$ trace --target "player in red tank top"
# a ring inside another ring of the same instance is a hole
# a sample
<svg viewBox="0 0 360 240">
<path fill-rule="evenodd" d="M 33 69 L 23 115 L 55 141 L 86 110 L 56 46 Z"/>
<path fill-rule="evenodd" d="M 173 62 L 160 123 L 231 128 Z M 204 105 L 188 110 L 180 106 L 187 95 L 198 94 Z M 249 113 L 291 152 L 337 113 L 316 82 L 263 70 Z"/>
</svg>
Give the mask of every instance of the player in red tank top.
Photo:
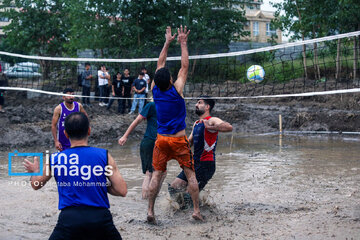
<svg viewBox="0 0 360 240">
<path fill-rule="evenodd" d="M 195 122 L 193 126 L 193 130 L 189 137 L 190 144 L 194 146 L 194 161 L 196 177 L 198 181 L 200 191 L 204 188 L 207 183 L 212 177 L 215 172 L 215 154 L 218 132 L 232 132 L 232 126 L 228 123 L 216 117 L 211 117 L 210 113 L 215 104 L 215 101 L 206 96 L 202 96 L 196 104 L 196 114 L 201 118 Z M 171 193 L 185 190 L 188 184 L 187 179 L 183 171 L 181 172 L 169 187 L 169 192 Z"/>
</svg>

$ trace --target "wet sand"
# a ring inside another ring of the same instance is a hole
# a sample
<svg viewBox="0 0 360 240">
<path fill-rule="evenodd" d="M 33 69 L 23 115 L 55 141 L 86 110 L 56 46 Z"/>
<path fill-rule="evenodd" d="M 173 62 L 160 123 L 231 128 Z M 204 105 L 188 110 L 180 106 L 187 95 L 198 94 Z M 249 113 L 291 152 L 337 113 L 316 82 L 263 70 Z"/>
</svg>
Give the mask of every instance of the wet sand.
<svg viewBox="0 0 360 240">
<path fill-rule="evenodd" d="M 231 135 L 221 135 L 217 152 L 217 169 L 214 177 L 205 188 L 204 195 L 208 195 L 201 209 L 206 220 L 203 224 L 191 221 L 191 210 L 176 210 L 168 199 L 166 183 L 164 184 L 156 203 L 155 213 L 159 222 L 158 226 L 148 225 L 145 221 L 146 217 L 147 201 L 141 199 L 141 191 L 142 175 L 139 156 L 139 141 L 130 142 L 124 147 L 113 145 L 104 145 L 115 158 L 124 177 L 128 184 L 128 194 L 126 198 L 110 197 L 111 210 L 115 224 L 124 239 L 306 239 L 360 239 L 360 167 L 359 152 L 360 138 L 352 137 L 284 136 L 280 145 L 278 136 L 242 135 L 235 137 L 231 146 Z M 28 177 L 8 177 L 7 172 L 7 152 L 0 152 L 0 239 L 47 239 L 55 226 L 59 212 L 57 208 L 58 200 L 56 186 L 53 179 L 41 190 L 33 191 L 28 184 Z M 171 160 L 168 167 L 168 175 L 164 183 L 169 182 L 181 171 L 176 162 Z M 15 170 L 22 165 L 16 161 Z"/>
</svg>

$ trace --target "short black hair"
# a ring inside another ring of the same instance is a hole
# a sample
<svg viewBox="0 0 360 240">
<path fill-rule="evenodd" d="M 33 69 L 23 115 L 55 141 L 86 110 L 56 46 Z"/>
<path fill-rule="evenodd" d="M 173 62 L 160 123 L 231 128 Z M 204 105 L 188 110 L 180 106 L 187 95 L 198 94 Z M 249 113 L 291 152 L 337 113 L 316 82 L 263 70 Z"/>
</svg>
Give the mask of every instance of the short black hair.
<svg viewBox="0 0 360 240">
<path fill-rule="evenodd" d="M 215 105 L 215 99 L 214 101 L 211 97 L 207 96 L 201 96 L 197 99 L 199 100 L 203 100 L 205 103 L 206 104 L 210 106 L 210 110 L 209 111 L 211 112 Z"/>
<path fill-rule="evenodd" d="M 143 70 L 147 70 L 145 66 L 144 66 L 140 69 Z"/>
<path fill-rule="evenodd" d="M 80 140 L 86 138 L 88 134 L 89 125 L 89 121 L 87 117 L 84 113 L 80 112 L 75 112 L 68 115 L 65 119 L 65 130 L 68 135 L 70 139 L 76 140 Z"/>
<path fill-rule="evenodd" d="M 168 69 L 164 67 L 165 68 L 161 68 L 156 71 L 154 78 L 155 85 L 162 91 L 166 91 L 168 88 L 170 84 L 170 80 L 171 78 L 170 73 Z"/>
<path fill-rule="evenodd" d="M 90 64 L 91 63 L 87 62 L 86 61 L 85 66 L 90 66 Z"/>
<path fill-rule="evenodd" d="M 144 76 L 145 74 L 143 72 L 139 72 L 139 76 L 140 75 Z"/>
<path fill-rule="evenodd" d="M 65 94 L 69 92 L 71 93 L 75 91 L 71 88 L 65 88 L 63 91 L 64 95 Z"/>
</svg>

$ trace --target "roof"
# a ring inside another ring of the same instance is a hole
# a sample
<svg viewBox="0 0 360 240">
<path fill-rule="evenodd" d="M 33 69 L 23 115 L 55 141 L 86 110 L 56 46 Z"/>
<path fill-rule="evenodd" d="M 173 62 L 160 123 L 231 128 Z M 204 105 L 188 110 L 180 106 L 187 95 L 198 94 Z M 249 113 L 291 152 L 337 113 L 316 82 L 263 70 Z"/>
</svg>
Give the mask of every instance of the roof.
<svg viewBox="0 0 360 240">
<path fill-rule="evenodd" d="M 246 11 L 246 15 L 245 13 L 246 18 L 257 18 L 270 19 L 274 19 L 274 12 L 268 11 L 257 10 L 255 11 Z"/>
</svg>

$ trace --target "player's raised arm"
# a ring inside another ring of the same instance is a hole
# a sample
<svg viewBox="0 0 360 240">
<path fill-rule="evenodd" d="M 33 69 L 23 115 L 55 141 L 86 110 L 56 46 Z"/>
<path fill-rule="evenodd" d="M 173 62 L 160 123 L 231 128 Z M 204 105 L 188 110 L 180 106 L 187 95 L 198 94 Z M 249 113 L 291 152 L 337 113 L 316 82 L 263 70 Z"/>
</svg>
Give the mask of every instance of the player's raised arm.
<svg viewBox="0 0 360 240">
<path fill-rule="evenodd" d="M 177 79 L 174 84 L 175 87 L 179 94 L 182 95 L 183 91 L 187 78 L 188 74 L 189 62 L 189 57 L 187 45 L 188 36 L 190 32 L 190 29 L 189 31 L 185 25 L 184 29 L 181 25 L 178 31 L 178 41 L 181 47 L 181 68 L 179 71 Z"/>
<path fill-rule="evenodd" d="M 168 52 L 169 47 L 171 42 L 175 39 L 176 35 L 176 32 L 173 36 L 171 32 L 171 28 L 169 25 L 166 30 L 165 37 L 165 42 L 162 50 L 160 53 L 159 58 L 157 64 L 157 70 L 161 68 L 165 67 L 166 60 Z"/>
<path fill-rule="evenodd" d="M 230 132 L 234 129 L 233 128 L 231 124 L 220 119 L 220 118 L 213 117 L 208 120 L 203 120 L 204 124 L 206 129 L 214 131 L 223 132 Z"/>
<path fill-rule="evenodd" d="M 166 61 L 167 56 L 169 47 L 171 42 L 175 39 L 176 36 L 176 32 L 173 36 L 171 32 L 171 28 L 169 25 L 166 30 L 165 37 L 165 42 L 161 52 L 160 53 L 159 58 L 157 64 L 157 68 L 155 72 L 159 69 L 165 67 Z M 151 91 L 152 90 L 155 84 L 153 80 L 151 87 Z"/>
</svg>

